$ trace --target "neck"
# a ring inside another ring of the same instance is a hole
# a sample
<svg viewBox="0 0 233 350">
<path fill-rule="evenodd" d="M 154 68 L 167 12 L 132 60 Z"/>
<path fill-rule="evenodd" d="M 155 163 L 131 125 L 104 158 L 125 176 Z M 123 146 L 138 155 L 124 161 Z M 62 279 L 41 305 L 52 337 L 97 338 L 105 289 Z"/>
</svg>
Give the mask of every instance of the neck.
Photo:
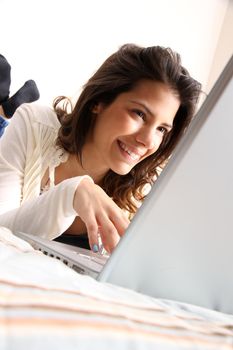
<svg viewBox="0 0 233 350">
<path fill-rule="evenodd" d="M 62 170 L 64 175 L 68 178 L 74 177 L 76 176 L 89 175 L 93 180 L 96 184 L 102 183 L 101 182 L 106 173 L 106 171 L 102 171 L 99 169 L 95 169 L 95 165 L 89 163 L 86 159 L 82 159 L 82 165 L 81 163 L 77 156 L 71 153 L 66 163 L 63 163 L 64 165 Z"/>
</svg>

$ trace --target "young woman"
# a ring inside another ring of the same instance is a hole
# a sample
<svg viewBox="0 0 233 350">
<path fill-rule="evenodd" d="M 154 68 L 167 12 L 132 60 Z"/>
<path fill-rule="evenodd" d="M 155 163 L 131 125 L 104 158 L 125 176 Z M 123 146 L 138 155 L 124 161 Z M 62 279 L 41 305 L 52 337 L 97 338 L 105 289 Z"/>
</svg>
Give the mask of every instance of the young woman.
<svg viewBox="0 0 233 350">
<path fill-rule="evenodd" d="M 98 234 L 104 247 L 109 253 L 113 250 L 129 224 L 129 217 L 135 213 L 138 206 L 144 198 L 145 185 L 152 185 L 167 160 L 193 117 L 201 87 L 181 64 L 179 55 L 171 50 L 158 46 L 145 48 L 130 44 L 126 44 L 108 58 L 85 85 L 73 109 L 67 98 L 61 97 L 55 100 L 54 108 L 43 107 L 36 104 L 26 104 L 18 108 L 0 143 L 0 225 L 10 228 L 13 232 L 19 230 L 52 239 L 65 233 L 74 234 L 87 233 L 90 246 L 94 251 L 98 251 Z"/>
</svg>

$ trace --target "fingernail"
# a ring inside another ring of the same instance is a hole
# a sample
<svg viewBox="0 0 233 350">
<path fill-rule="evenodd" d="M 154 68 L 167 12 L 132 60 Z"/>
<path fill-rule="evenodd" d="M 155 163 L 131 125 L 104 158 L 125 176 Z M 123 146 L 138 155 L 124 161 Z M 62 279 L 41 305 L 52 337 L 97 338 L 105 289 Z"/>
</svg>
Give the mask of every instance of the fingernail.
<svg viewBox="0 0 233 350">
<path fill-rule="evenodd" d="M 94 244 L 92 247 L 93 252 L 97 253 L 99 250 L 99 248 L 97 244 Z"/>
</svg>

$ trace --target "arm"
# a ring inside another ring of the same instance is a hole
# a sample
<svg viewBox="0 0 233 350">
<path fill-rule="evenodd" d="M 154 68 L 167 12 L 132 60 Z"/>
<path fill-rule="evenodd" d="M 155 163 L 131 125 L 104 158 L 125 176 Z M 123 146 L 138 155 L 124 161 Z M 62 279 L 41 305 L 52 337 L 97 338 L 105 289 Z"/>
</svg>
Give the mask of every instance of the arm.
<svg viewBox="0 0 233 350">
<path fill-rule="evenodd" d="M 73 222 L 77 214 L 73 207 L 73 200 L 76 189 L 83 177 L 78 177 L 66 180 L 61 183 L 42 195 L 28 200 L 21 204 L 22 191 L 24 180 L 24 171 L 26 164 L 26 160 L 33 148 L 35 148 L 35 141 L 33 137 L 33 117 L 28 114 L 26 108 L 19 108 L 15 114 L 3 137 L 0 142 L 0 225 L 5 226 L 14 231 L 20 230 L 52 239 L 64 232 Z"/>
<path fill-rule="evenodd" d="M 32 117 L 25 108 L 20 107 L 17 111 L 0 142 L 0 225 L 5 226 L 14 231 L 19 230 L 46 237 L 52 239 L 58 236 L 68 229 L 78 214 L 86 225 L 90 244 L 92 247 L 98 244 L 98 233 L 100 233 L 104 247 L 109 251 L 113 250 L 129 223 L 129 221 L 118 206 L 113 202 L 101 188 L 93 183 L 92 179 L 88 176 L 75 177 L 64 181 L 57 185 L 41 196 L 37 195 L 21 203 L 23 184 L 25 180 L 24 176 L 26 164 L 26 160 L 30 155 L 31 150 L 35 149 L 37 141 L 33 139 L 33 127 Z"/>
<path fill-rule="evenodd" d="M 52 239 L 63 233 L 72 223 L 77 215 L 77 213 L 73 207 L 73 199 L 76 189 L 83 177 L 76 177 L 74 178 L 65 180 L 37 198 L 34 198 L 25 202 L 18 208 L 9 211 L 0 215 L 0 225 L 7 227 L 13 231 L 22 231 L 48 238 L 48 239 Z"/>
</svg>

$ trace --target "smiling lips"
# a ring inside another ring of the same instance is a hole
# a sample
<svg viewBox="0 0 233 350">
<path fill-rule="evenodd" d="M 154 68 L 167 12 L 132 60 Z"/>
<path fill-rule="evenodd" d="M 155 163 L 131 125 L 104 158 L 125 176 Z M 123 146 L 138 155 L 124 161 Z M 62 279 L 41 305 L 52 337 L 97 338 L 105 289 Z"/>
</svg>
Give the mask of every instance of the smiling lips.
<svg viewBox="0 0 233 350">
<path fill-rule="evenodd" d="M 134 161 L 138 161 L 142 155 L 138 153 L 136 153 L 122 142 L 118 140 L 119 147 L 128 154 L 130 158 Z"/>
</svg>

